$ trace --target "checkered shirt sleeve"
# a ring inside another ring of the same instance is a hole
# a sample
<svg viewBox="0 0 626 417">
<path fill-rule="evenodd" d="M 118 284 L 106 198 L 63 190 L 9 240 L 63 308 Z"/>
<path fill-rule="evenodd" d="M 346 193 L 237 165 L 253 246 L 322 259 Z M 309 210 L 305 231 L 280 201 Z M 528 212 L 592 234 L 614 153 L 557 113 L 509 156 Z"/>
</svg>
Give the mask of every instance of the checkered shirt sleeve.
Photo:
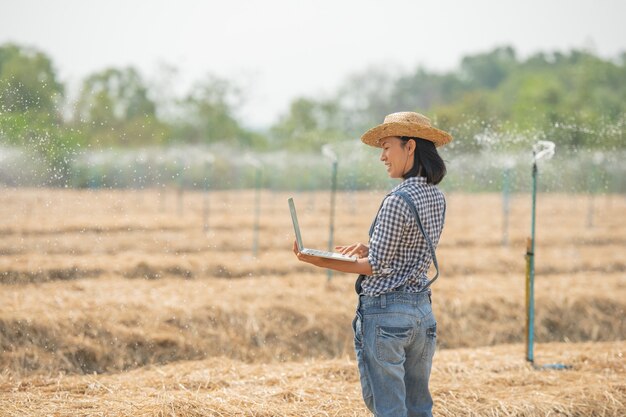
<svg viewBox="0 0 626 417">
<path fill-rule="evenodd" d="M 417 292 L 428 282 L 427 273 L 433 260 L 426 240 L 420 231 L 415 218 L 406 202 L 399 196 L 392 193 L 401 189 L 409 194 L 418 211 L 425 230 L 430 237 L 435 248 L 439 240 L 443 227 L 445 211 L 445 199 L 442 192 L 435 186 L 427 183 L 424 177 L 413 177 L 404 181 L 385 198 L 377 216 L 369 244 L 368 259 L 373 273 L 362 282 L 363 294 L 374 296 L 384 293 L 404 284 L 407 292 Z"/>
</svg>

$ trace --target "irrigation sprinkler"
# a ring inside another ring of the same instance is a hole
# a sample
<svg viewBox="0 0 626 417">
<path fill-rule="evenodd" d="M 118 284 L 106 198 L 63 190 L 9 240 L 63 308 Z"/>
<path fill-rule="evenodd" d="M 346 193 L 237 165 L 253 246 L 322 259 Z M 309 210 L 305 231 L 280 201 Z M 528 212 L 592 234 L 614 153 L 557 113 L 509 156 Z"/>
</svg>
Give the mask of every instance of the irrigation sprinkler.
<svg viewBox="0 0 626 417">
<path fill-rule="evenodd" d="M 329 236 L 328 251 L 333 251 L 334 230 L 335 210 L 335 206 L 337 182 L 338 159 L 335 153 L 329 144 L 327 144 L 322 146 L 322 154 L 329 159 L 332 163 L 331 187 L 330 206 L 330 217 Z M 333 273 L 331 269 L 327 269 L 327 278 L 329 282 L 332 278 Z"/>
<path fill-rule="evenodd" d="M 532 186 L 531 236 L 527 241 L 526 263 L 526 307 L 527 311 L 526 324 L 526 336 L 527 341 L 526 354 L 526 359 L 536 368 L 534 361 L 534 280 L 535 275 L 534 268 L 535 246 L 536 207 L 537 179 L 538 173 L 537 162 L 542 159 L 550 160 L 553 156 L 555 151 L 555 143 L 548 141 L 538 141 L 533 147 Z M 558 364 L 547 364 L 540 368 L 555 369 L 567 369 L 568 365 Z"/>
<path fill-rule="evenodd" d="M 262 165 L 260 161 L 248 154 L 244 159 L 245 162 L 255 168 L 255 215 L 253 227 L 253 244 L 252 248 L 253 252 L 253 257 L 256 258 L 258 252 L 259 240 L 260 207 L 260 197 L 261 179 Z"/>
<path fill-rule="evenodd" d="M 209 229 L 209 195 L 211 167 L 215 159 L 215 157 L 210 153 L 206 153 L 204 159 L 204 182 L 203 187 L 204 191 L 203 196 L 203 229 L 204 233 L 207 233 Z"/>
</svg>

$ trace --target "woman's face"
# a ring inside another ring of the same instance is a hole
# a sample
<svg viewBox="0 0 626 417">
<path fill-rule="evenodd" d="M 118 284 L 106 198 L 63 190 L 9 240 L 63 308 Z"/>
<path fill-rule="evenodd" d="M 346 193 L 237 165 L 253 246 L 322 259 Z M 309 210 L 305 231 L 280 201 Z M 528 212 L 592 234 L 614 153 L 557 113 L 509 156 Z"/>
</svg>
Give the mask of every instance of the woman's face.
<svg viewBox="0 0 626 417">
<path fill-rule="evenodd" d="M 398 137 L 393 136 L 381 139 L 380 142 L 382 149 L 380 160 L 384 162 L 387 170 L 388 175 L 392 178 L 400 178 L 413 167 L 414 160 L 415 142 L 411 140 L 405 143 Z"/>
</svg>

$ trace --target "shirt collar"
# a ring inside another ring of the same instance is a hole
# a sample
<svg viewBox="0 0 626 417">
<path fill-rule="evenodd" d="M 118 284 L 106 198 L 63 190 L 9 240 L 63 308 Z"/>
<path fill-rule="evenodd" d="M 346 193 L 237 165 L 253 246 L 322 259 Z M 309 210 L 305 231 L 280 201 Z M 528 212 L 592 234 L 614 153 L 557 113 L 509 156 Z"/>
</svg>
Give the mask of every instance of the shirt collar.
<svg viewBox="0 0 626 417">
<path fill-rule="evenodd" d="M 391 192 L 392 193 L 397 191 L 403 188 L 412 186 L 421 185 L 426 185 L 427 183 L 427 177 L 416 176 L 414 177 L 410 177 L 406 179 L 394 188 Z"/>
</svg>

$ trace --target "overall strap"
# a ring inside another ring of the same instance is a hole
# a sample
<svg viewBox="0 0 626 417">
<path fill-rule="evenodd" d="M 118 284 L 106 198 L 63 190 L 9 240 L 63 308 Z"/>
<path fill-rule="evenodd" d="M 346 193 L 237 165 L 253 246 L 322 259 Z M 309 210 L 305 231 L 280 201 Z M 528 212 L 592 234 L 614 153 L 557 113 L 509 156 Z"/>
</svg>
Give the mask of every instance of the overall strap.
<svg viewBox="0 0 626 417">
<path fill-rule="evenodd" d="M 362 274 L 360 274 L 355 282 L 355 292 L 359 295 L 361 294 L 362 290 L 361 284 L 363 280 L 364 280 L 366 276 Z M 384 203 L 384 198 L 370 227 L 369 233 L 369 237 L 371 238 L 375 227 L 378 216 L 382 207 Z"/>
<path fill-rule="evenodd" d="M 371 239 L 378 217 L 378 216 L 384 204 L 384 198 L 379 208 L 376 215 L 373 220 L 370 227 L 369 232 L 369 236 Z"/>
<path fill-rule="evenodd" d="M 408 194 L 405 191 L 399 190 L 391 194 L 397 195 L 404 199 L 413 213 L 416 219 L 419 229 L 425 238 L 428 244 L 429 248 L 436 271 L 435 276 L 430 280 L 427 283 L 419 292 L 422 292 L 428 289 L 431 284 L 438 278 L 439 274 L 439 269 L 437 260 L 434 248 L 432 241 L 429 236 L 425 231 L 422 224 L 417 210 L 413 202 Z"/>
</svg>

